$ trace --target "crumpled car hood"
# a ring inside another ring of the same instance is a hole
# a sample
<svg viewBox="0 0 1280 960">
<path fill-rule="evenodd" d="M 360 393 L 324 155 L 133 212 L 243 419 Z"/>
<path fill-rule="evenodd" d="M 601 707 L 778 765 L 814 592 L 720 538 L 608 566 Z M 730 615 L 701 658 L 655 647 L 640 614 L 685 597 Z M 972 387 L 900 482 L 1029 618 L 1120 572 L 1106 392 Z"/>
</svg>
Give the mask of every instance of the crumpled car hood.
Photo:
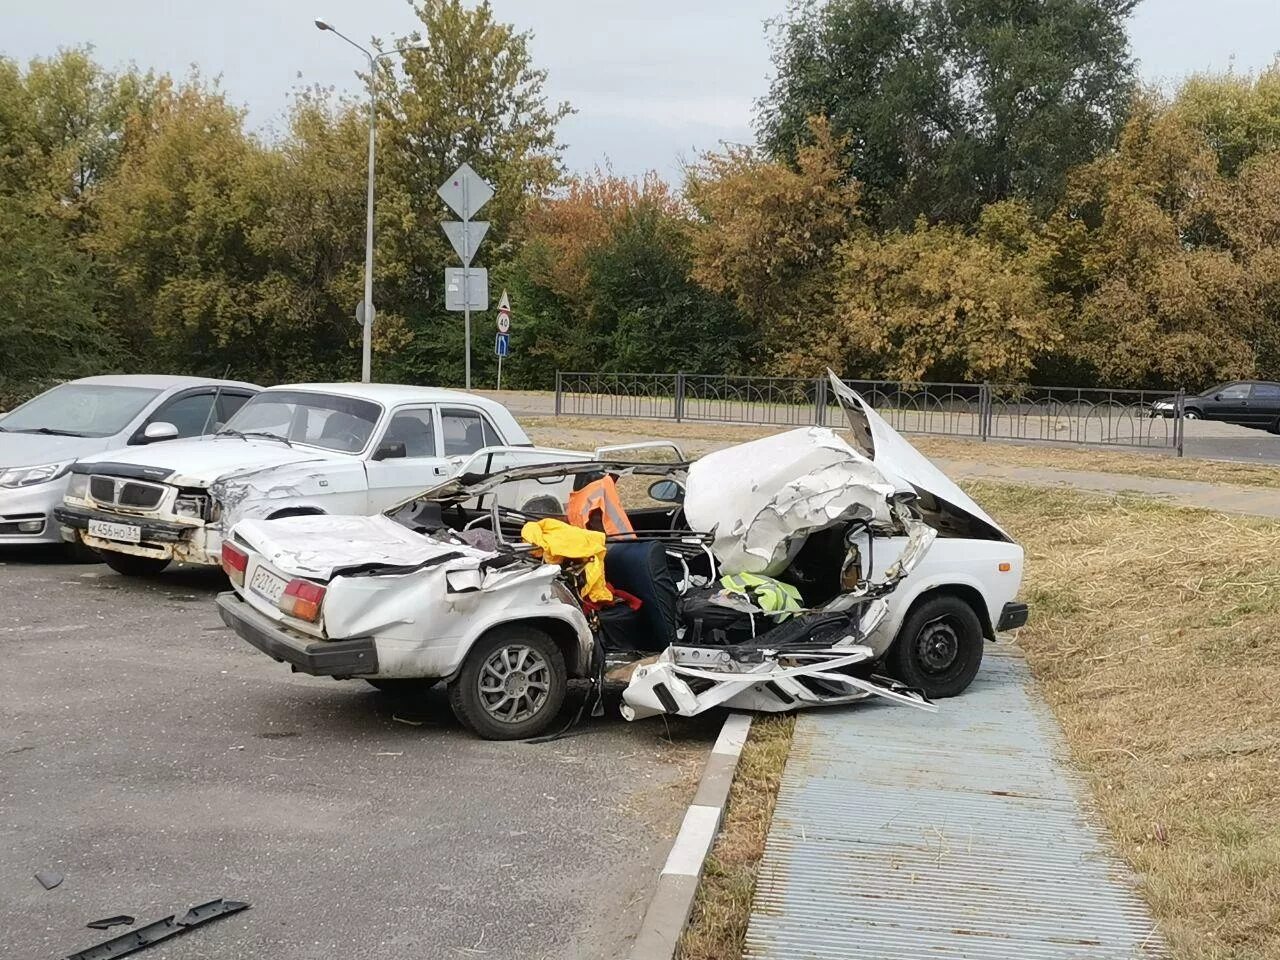
<svg viewBox="0 0 1280 960">
<path fill-rule="evenodd" d="M 966 493 L 913 446 L 895 429 L 874 411 L 859 394 L 828 370 L 829 379 L 849 422 L 856 444 L 863 453 L 869 453 L 874 462 L 890 479 L 903 481 L 895 486 L 906 491 L 912 487 L 926 492 L 983 521 L 1012 542 L 1012 538 Z"/>
<path fill-rule="evenodd" d="M 207 487 L 220 478 L 243 472 L 327 458 L 323 452 L 310 447 L 291 447 L 274 440 L 243 439 L 226 436 L 176 440 L 140 447 L 111 450 L 98 457 L 82 460 L 83 463 L 106 462 L 165 468 L 173 472 L 168 482 L 190 487 Z"/>
<path fill-rule="evenodd" d="M 888 499 L 895 493 L 895 486 L 876 466 L 828 428 L 810 426 L 709 453 L 689 467 L 684 508 L 691 529 L 714 533 L 713 550 L 725 574 L 750 573 L 774 575 L 784 570 L 790 559 L 790 549 L 799 545 L 807 534 L 858 515 L 881 522 L 891 522 Z"/>
<path fill-rule="evenodd" d="M 262 555 L 270 564 L 283 572 L 313 579 L 328 580 L 339 570 L 356 566 L 383 565 L 390 567 L 411 567 L 428 562 L 448 553 L 481 559 L 493 555 L 467 546 L 441 543 L 414 531 L 384 516 L 335 516 L 305 515 L 271 520 L 247 519 L 235 525 L 234 534 Z"/>
</svg>

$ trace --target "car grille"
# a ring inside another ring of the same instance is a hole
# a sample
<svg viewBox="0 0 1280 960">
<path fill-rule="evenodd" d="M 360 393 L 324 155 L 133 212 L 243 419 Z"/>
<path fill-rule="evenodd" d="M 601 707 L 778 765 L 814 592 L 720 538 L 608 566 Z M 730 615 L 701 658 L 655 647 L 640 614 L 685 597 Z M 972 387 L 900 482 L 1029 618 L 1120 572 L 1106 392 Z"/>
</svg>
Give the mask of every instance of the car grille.
<svg viewBox="0 0 1280 960">
<path fill-rule="evenodd" d="M 90 477 L 90 494 L 97 503 L 141 509 L 153 509 L 159 506 L 165 495 L 165 486 L 100 476 Z"/>
</svg>

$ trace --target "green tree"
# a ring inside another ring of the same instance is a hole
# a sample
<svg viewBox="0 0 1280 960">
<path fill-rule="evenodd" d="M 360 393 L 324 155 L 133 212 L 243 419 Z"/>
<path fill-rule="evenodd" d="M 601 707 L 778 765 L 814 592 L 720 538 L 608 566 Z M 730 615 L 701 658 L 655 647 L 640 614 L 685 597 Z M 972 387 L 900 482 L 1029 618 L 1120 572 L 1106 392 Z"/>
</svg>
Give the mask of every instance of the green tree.
<svg viewBox="0 0 1280 960">
<path fill-rule="evenodd" d="M 111 368 L 119 359 L 118 345 L 111 332 L 95 313 L 98 291 L 90 263 L 69 242 L 62 224 L 53 218 L 31 212 L 25 203 L 14 197 L 0 196 L 0 272 L 4 293 L 0 300 L 0 397 L 4 397 L 15 383 L 29 380 L 74 377 Z"/>
<path fill-rule="evenodd" d="M 751 327 L 760 360 L 774 372 L 810 375 L 811 369 L 792 369 L 786 361 L 797 344 L 822 336 L 834 300 L 837 248 L 848 238 L 865 229 L 860 210 L 861 185 L 851 179 L 839 160 L 846 143 L 834 137 L 826 120 L 814 117 L 809 125 L 812 141 L 799 149 L 794 166 L 762 158 L 750 149 L 734 147 L 721 154 L 708 154 L 689 172 L 685 192 L 700 221 L 693 240 L 693 276 L 710 290 L 730 298 Z"/>
<path fill-rule="evenodd" d="M 760 105 L 758 128 L 761 140 L 775 156 L 791 159 L 807 137 L 807 118 L 815 114 L 829 118 L 836 135 L 847 138 L 846 165 L 865 188 L 865 199 L 873 224 L 909 229 L 920 215 L 929 220 L 973 224 L 986 203 L 1022 197 L 1046 213 L 1060 196 L 1068 169 L 1090 159 L 1111 142 L 1131 93 L 1133 68 L 1123 23 L 1137 0 L 802 0 L 779 25 L 774 52 L 775 79 Z"/>
<path fill-rule="evenodd" d="M 247 375 L 258 370 L 262 320 L 257 314 L 255 282 L 263 275 L 263 263 L 249 236 L 261 216 L 261 147 L 243 131 L 241 112 L 227 104 L 222 95 L 193 78 L 179 89 L 166 91 L 157 101 L 141 145 L 126 152 L 118 173 L 98 191 L 98 226 L 84 243 L 102 262 L 111 290 L 109 305 L 120 334 L 134 356 L 166 369 L 218 374 L 227 369 Z"/>
</svg>

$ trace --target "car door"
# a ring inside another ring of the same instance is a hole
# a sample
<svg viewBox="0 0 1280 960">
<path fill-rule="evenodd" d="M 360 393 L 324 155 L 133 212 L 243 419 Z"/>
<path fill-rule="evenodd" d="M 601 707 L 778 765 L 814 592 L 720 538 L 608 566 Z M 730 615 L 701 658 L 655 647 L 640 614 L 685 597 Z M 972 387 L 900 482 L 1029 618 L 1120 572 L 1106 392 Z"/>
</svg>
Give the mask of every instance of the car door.
<svg viewBox="0 0 1280 960">
<path fill-rule="evenodd" d="M 369 508 L 371 512 L 379 512 L 434 484 L 452 472 L 452 467 L 440 453 L 437 408 L 433 405 L 421 404 L 397 408 L 391 413 L 382 434 L 374 445 L 365 467 L 369 490 Z"/>
<path fill-rule="evenodd" d="M 1244 425 L 1251 423 L 1250 402 L 1251 384 L 1247 382 L 1238 382 L 1226 385 L 1215 393 L 1206 397 L 1204 404 L 1204 417 L 1208 419 Z"/>
<path fill-rule="evenodd" d="M 1268 382 L 1258 382 L 1253 384 L 1249 402 L 1257 426 L 1266 428 L 1276 432 L 1277 424 L 1280 424 L 1280 383 Z"/>
</svg>

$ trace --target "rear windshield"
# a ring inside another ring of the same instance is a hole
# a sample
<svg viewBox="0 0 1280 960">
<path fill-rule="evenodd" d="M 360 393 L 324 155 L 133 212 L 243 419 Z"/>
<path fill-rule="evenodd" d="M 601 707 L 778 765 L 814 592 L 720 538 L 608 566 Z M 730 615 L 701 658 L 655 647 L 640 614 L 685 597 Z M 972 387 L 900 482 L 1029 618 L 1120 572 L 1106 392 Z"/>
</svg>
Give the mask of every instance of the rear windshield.
<svg viewBox="0 0 1280 960">
<path fill-rule="evenodd" d="M 0 419 L 0 428 L 9 432 L 39 432 L 88 437 L 108 437 L 121 432 L 161 392 L 157 389 L 99 384 L 67 383 L 58 386 L 28 401 Z"/>
<path fill-rule="evenodd" d="M 222 431 L 248 434 L 261 433 L 282 437 L 291 441 L 344 453 L 357 453 L 365 448 L 383 409 L 375 402 L 350 397 L 304 391 L 270 390 L 258 394 L 248 401 L 226 424 Z"/>
</svg>

